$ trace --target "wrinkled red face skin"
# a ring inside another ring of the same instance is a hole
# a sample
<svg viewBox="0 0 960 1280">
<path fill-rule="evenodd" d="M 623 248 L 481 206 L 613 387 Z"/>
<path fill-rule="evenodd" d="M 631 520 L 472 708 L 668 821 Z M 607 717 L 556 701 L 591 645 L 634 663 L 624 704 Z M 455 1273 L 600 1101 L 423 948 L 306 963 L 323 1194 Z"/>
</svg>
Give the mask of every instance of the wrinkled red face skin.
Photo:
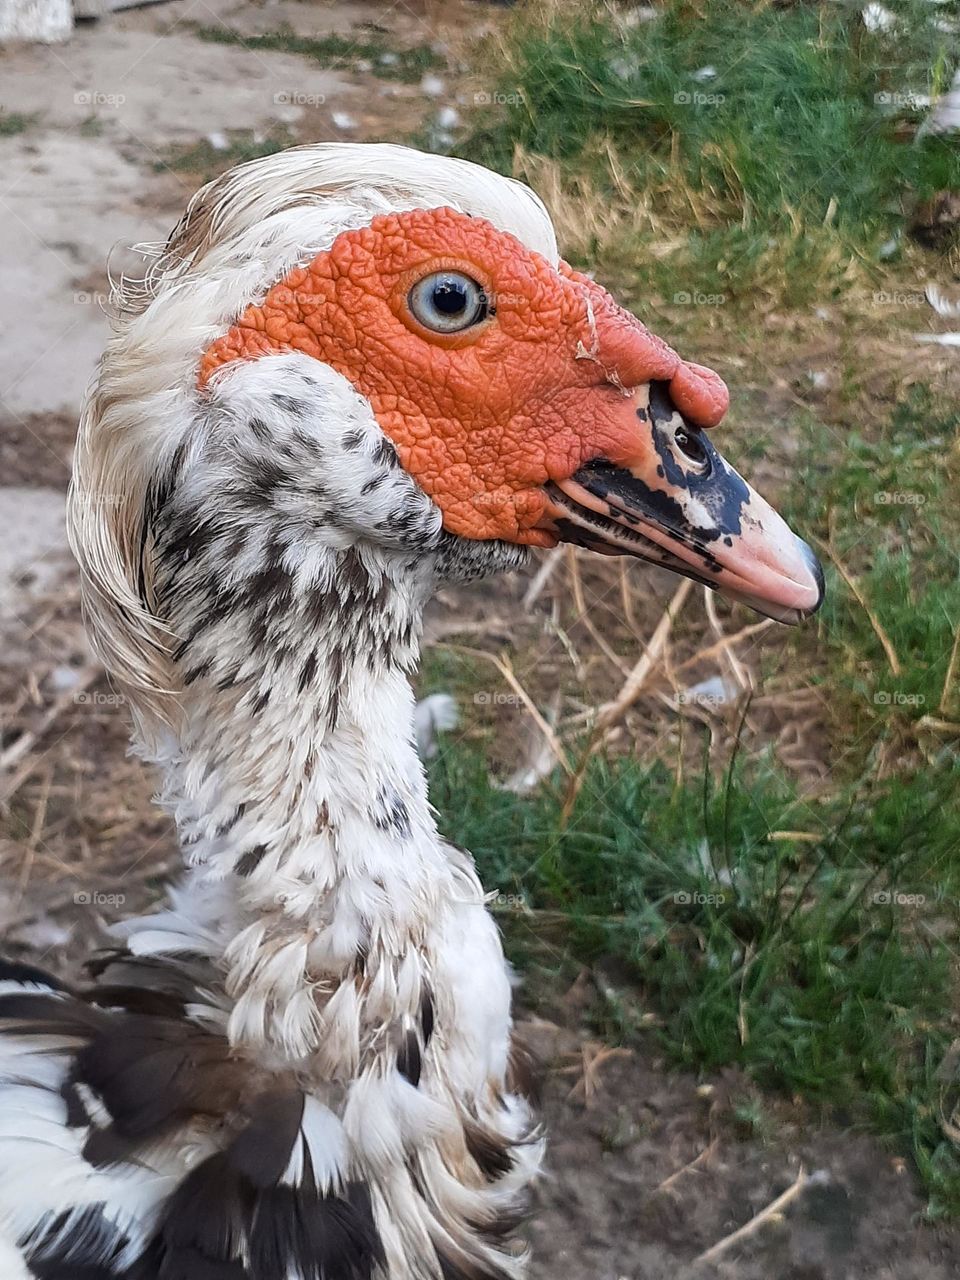
<svg viewBox="0 0 960 1280">
<path fill-rule="evenodd" d="M 563 264 L 558 269 L 485 221 L 442 208 L 379 216 L 366 228 L 341 234 L 329 249 L 273 287 L 261 306 L 250 306 L 231 329 L 205 351 L 200 370 L 201 385 L 228 362 L 274 352 L 303 351 L 341 372 L 369 401 L 384 432 L 396 444 L 402 465 L 441 509 L 445 528 L 464 537 L 554 546 L 544 484 L 568 480 L 584 463 L 599 457 L 624 466 L 650 450 L 649 428 L 625 392 L 655 380 L 668 383 L 673 403 L 693 426 L 713 427 L 729 404 L 726 387 L 714 372 L 685 362 L 596 284 Z M 437 271 L 458 271 L 478 281 L 492 305 L 488 318 L 461 333 L 442 335 L 424 327 L 410 311 L 408 297 L 413 284 Z"/>
</svg>

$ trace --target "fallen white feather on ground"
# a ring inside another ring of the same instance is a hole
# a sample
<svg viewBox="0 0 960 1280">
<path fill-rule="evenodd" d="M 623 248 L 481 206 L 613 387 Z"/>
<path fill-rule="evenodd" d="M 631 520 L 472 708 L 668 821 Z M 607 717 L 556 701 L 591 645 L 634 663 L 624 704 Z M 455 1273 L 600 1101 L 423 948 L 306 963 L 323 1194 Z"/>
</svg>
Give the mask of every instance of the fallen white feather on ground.
<svg viewBox="0 0 960 1280">
<path fill-rule="evenodd" d="M 414 724 L 418 753 L 422 759 L 432 759 L 438 751 L 437 733 L 455 729 L 459 722 L 459 714 L 456 701 L 451 695 L 444 693 L 437 693 L 420 700 L 416 705 L 414 715 Z"/>
<path fill-rule="evenodd" d="M 865 6 L 861 12 L 862 19 L 868 31 L 875 32 L 890 32 L 896 24 L 896 15 L 879 3 L 872 3 Z"/>
<path fill-rule="evenodd" d="M 952 332 L 950 333 L 938 334 L 932 333 L 914 334 L 913 337 L 916 342 L 924 344 L 939 345 L 949 347 L 960 346 L 960 333 Z"/>
<path fill-rule="evenodd" d="M 925 286 L 924 292 L 926 299 L 932 308 L 941 316 L 952 318 L 960 317 L 960 300 L 948 298 L 937 283 L 930 283 Z"/>
<path fill-rule="evenodd" d="M 960 126 L 960 70 L 954 76 L 950 89 L 936 100 L 930 113 L 917 131 L 917 139 L 930 134 L 936 135 L 956 131 Z"/>
</svg>

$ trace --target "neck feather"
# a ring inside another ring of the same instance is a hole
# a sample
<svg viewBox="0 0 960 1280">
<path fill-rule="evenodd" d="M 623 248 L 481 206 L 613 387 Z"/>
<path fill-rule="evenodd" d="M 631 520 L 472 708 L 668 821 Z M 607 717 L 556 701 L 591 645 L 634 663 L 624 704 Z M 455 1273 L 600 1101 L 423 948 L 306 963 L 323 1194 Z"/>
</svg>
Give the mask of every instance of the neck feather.
<svg viewBox="0 0 960 1280">
<path fill-rule="evenodd" d="M 280 893 L 286 876 L 306 860 L 318 885 L 354 856 L 343 841 L 331 841 L 330 829 L 355 831 L 359 842 L 390 827 L 410 833 L 415 814 L 427 815 L 425 783 L 413 740 L 413 698 L 407 677 L 417 660 L 423 590 L 409 565 L 351 551 L 327 553 L 326 587 L 283 601 L 284 625 L 294 639 L 289 645 L 251 650 L 226 640 L 231 623 L 220 626 L 186 676 L 189 688 L 178 744 L 166 762 L 166 789 L 191 866 L 204 867 L 212 880 L 235 876 L 252 891 L 256 885 Z M 260 622 L 233 618 L 232 626 L 255 631 Z M 433 823 L 420 822 L 425 833 Z"/>
<path fill-rule="evenodd" d="M 285 1057 L 335 1055 L 329 1070 L 351 1069 L 358 998 L 350 974 L 365 973 L 364 1018 L 396 1026 L 417 1013 L 424 997 L 422 938 L 444 903 L 479 903 L 483 898 L 471 864 L 438 838 L 414 741 L 414 700 L 407 678 L 417 662 L 421 614 L 437 573 L 450 573 L 459 552 L 440 530 L 439 512 L 401 469 L 366 405 L 339 376 L 302 357 L 277 357 L 249 363 L 226 376 L 152 496 L 152 585 L 159 613 L 180 642 L 174 656 L 181 689 L 179 729 L 159 760 L 165 776 L 162 800 L 175 817 L 188 866 L 188 891 L 164 920 L 143 921 L 140 948 L 205 950 L 224 967 L 233 1039 L 277 1048 Z M 343 1037 L 330 1035 L 332 1005 L 349 1024 Z M 479 552 L 468 544 L 462 572 L 476 573 Z"/>
<path fill-rule="evenodd" d="M 231 1029 L 239 1039 L 275 1039 L 268 1025 L 271 1016 L 283 1022 L 282 1038 L 304 1052 L 314 1048 L 319 1025 L 312 998 L 306 1020 L 292 1018 L 289 1004 L 321 982 L 337 983 L 373 951 L 401 957 L 442 896 L 462 891 L 434 823 L 414 739 L 414 700 L 407 676 L 416 659 L 425 584 L 411 563 L 348 551 L 328 553 L 330 590 L 288 602 L 285 617 L 298 644 L 244 656 L 239 670 L 220 673 L 221 661 L 192 678 L 180 739 L 165 761 L 163 800 L 175 817 L 194 885 L 204 906 L 205 924 L 230 962 L 228 989 L 236 999 Z"/>
</svg>

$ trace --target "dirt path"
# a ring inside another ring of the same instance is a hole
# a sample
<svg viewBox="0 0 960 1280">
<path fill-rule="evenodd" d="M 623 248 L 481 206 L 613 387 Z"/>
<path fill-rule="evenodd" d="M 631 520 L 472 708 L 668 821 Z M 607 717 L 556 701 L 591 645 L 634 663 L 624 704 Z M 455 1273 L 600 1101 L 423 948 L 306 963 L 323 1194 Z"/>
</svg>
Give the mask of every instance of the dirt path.
<svg viewBox="0 0 960 1280">
<path fill-rule="evenodd" d="M 0 928 L 5 948 L 67 970 L 97 937 L 102 916 L 138 910 L 156 899 L 177 858 L 168 824 L 150 806 L 151 781 L 125 755 L 125 717 L 104 682 L 86 683 L 89 664 L 63 532 L 63 504 L 76 411 L 108 330 L 102 311 L 106 253 L 113 245 L 112 270 L 137 269 L 132 244 L 164 235 L 198 181 L 171 158 L 198 143 L 214 158 L 237 139 L 396 136 L 462 108 L 466 93 L 454 69 L 411 84 L 384 78 L 361 66 L 331 72 L 296 54 L 201 41 L 191 23 L 253 34 L 282 27 L 313 37 L 331 33 L 403 46 L 441 47 L 447 31 L 493 22 L 498 10 L 466 0 L 447 5 L 239 4 L 232 0 L 178 0 L 79 28 L 68 46 L 0 52 L 0 529 L 0 748 L 15 747 L 24 732 L 38 734 L 36 745 L 12 766 L 16 788 L 0 824 Z M 734 1077 L 698 1083 L 637 1054 L 611 1058 L 596 1068 L 588 1107 L 581 1096 L 585 1034 L 541 1024 L 529 1030 L 548 1062 L 545 1113 L 552 1137 L 548 1172 L 531 1232 L 536 1280 L 650 1280 L 714 1274 L 749 1280 L 941 1280 L 960 1275 L 960 1232 L 920 1225 L 922 1204 L 904 1162 L 871 1141 L 828 1127 L 800 1127 L 780 1105 L 766 1142 L 742 1136 L 735 1116 L 746 1086 Z M 796 1178 L 800 1164 L 822 1175 L 779 1220 L 727 1255 L 718 1270 L 692 1267 L 697 1256 L 766 1206 Z M 668 1187 L 664 1181 L 698 1159 Z"/>
</svg>

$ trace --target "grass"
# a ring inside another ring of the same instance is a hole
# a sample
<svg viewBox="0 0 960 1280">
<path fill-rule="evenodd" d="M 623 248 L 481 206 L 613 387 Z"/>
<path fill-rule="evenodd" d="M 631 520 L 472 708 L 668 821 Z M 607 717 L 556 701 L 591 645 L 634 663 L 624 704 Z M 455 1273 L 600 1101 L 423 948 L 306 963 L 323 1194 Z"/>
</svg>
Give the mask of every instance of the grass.
<svg viewBox="0 0 960 1280">
<path fill-rule="evenodd" d="M 525 905 L 502 916 L 514 956 L 527 966 L 552 954 L 613 969 L 623 985 L 617 1017 L 622 1035 L 638 1024 L 636 1010 L 652 1006 L 662 1015 L 659 1037 L 676 1064 L 708 1070 L 737 1063 L 762 1086 L 838 1107 L 915 1155 L 928 1186 L 931 1214 L 960 1211 L 960 1160 L 940 1130 L 937 1070 L 958 1030 L 952 1009 L 954 949 L 958 937 L 956 852 L 960 846 L 960 816 L 953 801 L 960 779 L 956 762 L 940 774 L 848 788 L 826 800 L 805 798 L 765 760 L 731 768 L 723 782 L 674 787 L 670 769 L 646 769 L 630 758 L 595 762 L 568 825 L 561 824 L 559 795 L 549 785 L 522 799 L 491 787 L 481 756 L 457 751 L 445 754 L 434 769 L 432 795 L 449 836 L 473 850 L 486 885 Z M 799 830 L 810 839 L 771 839 L 771 832 Z"/>
<path fill-rule="evenodd" d="M 833 421 L 799 414 L 775 434 L 797 446 L 781 508 L 823 554 L 829 580 L 825 609 L 780 654 L 786 671 L 821 692 L 828 779 L 807 791 L 761 747 L 730 746 L 722 769 L 706 752 L 697 778 L 677 759 L 593 758 L 577 801 L 565 821 L 562 774 L 520 797 L 494 784 L 479 746 L 450 746 L 434 764 L 431 792 L 449 836 L 473 850 L 530 991 L 550 991 L 586 962 L 603 970 L 607 1005 L 595 1013 L 607 1035 L 648 1034 L 644 1011 L 658 1014 L 656 1035 L 672 1062 L 706 1072 L 735 1064 L 758 1085 L 872 1130 L 916 1162 L 932 1217 L 960 1214 L 958 1023 L 960 920 L 960 517 L 960 405 L 917 386 L 891 410 L 863 400 Z M 625 10 L 547 0 L 524 7 L 491 58 L 491 88 L 457 151 L 532 181 L 548 199 L 567 256 L 597 269 L 622 297 L 678 303 L 678 290 L 722 297 L 724 327 L 752 325 L 774 306 L 794 312 L 879 286 L 889 271 L 914 290 L 937 260 L 907 245 L 912 210 L 938 190 L 960 188 L 960 151 L 955 138 L 918 138 L 916 95 L 935 95 L 950 83 L 957 54 L 929 5 L 900 3 L 896 31 L 869 32 L 856 6 L 666 1 L 657 20 L 628 23 Z M 767 457 L 775 443 L 754 430 L 754 454 Z M 448 658 L 443 683 L 458 685 Z"/>
<path fill-rule="evenodd" d="M 702 291 L 741 299 L 759 288 L 798 300 L 825 296 L 883 265 L 918 201 L 960 180 L 960 155 L 953 139 L 912 139 L 919 116 L 914 95 L 935 93 L 948 84 L 957 52 L 952 37 L 936 29 L 934 9 L 922 3 L 896 6 L 902 22 L 893 32 L 867 32 L 856 6 L 756 4 L 721 0 L 702 6 L 668 0 L 658 20 L 627 25 L 612 8 L 551 3 L 525 7 L 496 57 L 499 114 L 484 110 L 459 150 L 463 154 L 553 185 L 567 244 L 578 257 L 639 269 L 668 296 L 690 277 Z"/>
<path fill-rule="evenodd" d="M 960 1211 L 960 1160 L 938 1126 L 941 1085 L 935 1073 L 958 1031 L 952 1010 L 954 948 L 958 935 L 956 851 L 960 848 L 960 818 L 952 801 L 960 782 L 956 762 L 938 776 L 851 787 L 825 800 L 804 798 L 767 760 L 732 766 L 723 781 L 675 788 L 670 769 L 644 769 L 633 758 L 595 762 L 568 825 L 561 824 L 559 796 L 549 785 L 522 799 L 491 787 L 481 757 L 454 751 L 434 768 L 432 795 L 449 836 L 473 849 L 486 884 L 526 906 L 501 915 L 514 955 L 527 966 L 551 953 L 613 969 L 623 986 L 620 1034 L 629 1033 L 637 1009 L 653 1006 L 661 1015 L 659 1037 L 676 1064 L 708 1070 L 736 1063 L 764 1087 L 836 1107 L 914 1154 L 928 1187 L 931 1214 Z M 810 839 L 772 839 L 770 833 L 800 828 Z"/>
<path fill-rule="evenodd" d="M 340 70 L 357 70 L 363 68 L 384 79 L 412 83 L 418 82 L 426 72 L 444 67 L 445 61 L 427 43 L 409 47 L 394 48 L 385 41 L 349 37 L 333 34 L 317 37 L 299 35 L 289 27 L 258 35 L 251 35 L 220 26 L 198 26 L 193 28 L 198 38 L 212 43 L 240 45 L 250 50 L 287 52 L 310 58 L 321 67 Z"/>
<path fill-rule="evenodd" d="M 748 756 L 734 745 L 720 774 L 705 765 L 694 780 L 668 758 L 647 766 L 631 756 L 594 759 L 568 822 L 563 822 L 564 779 L 555 776 L 524 797 L 499 789 L 490 779 L 482 750 L 451 745 L 434 764 L 431 791 L 448 835 L 474 852 L 485 883 L 503 895 L 501 916 L 515 959 L 557 983 L 568 962 L 593 964 L 617 976 L 617 997 L 602 1014 L 606 1031 L 629 1037 L 642 1025 L 641 1009 L 657 1010 L 661 1043 L 674 1063 L 708 1071 L 735 1063 L 761 1086 L 835 1109 L 913 1155 L 928 1192 L 931 1216 L 960 1213 L 960 1155 L 942 1131 L 940 1119 L 955 1081 L 937 1074 L 958 1032 L 956 966 L 960 933 L 960 774 L 958 680 L 944 692 L 952 644 L 960 623 L 960 521 L 953 504 L 960 416 L 936 412 L 932 394 L 920 388 L 868 436 L 850 438 L 812 420 L 798 424 L 800 481 L 787 502 L 798 525 L 829 542 L 869 607 L 869 615 L 834 568 L 819 637 L 798 636 L 794 661 L 820 685 L 831 712 L 833 774 L 827 784 L 806 792 L 761 749 Z M 896 653 L 900 675 L 893 677 L 877 624 Z M 946 730 L 929 727 L 930 716 L 951 722 Z M 454 673 L 448 658 L 442 672 L 447 688 Z"/>
<path fill-rule="evenodd" d="M 836 1110 L 913 1155 L 934 1216 L 960 1213 L 960 1157 L 940 1121 L 952 1111 L 956 1070 L 938 1071 L 958 1033 L 956 1014 L 960 829 L 960 671 L 950 661 L 960 622 L 960 522 L 951 497 L 960 476 L 960 415 L 921 388 L 867 430 L 800 417 L 783 433 L 800 444 L 783 506 L 795 525 L 818 541 L 828 568 L 829 597 L 815 629 L 797 637 L 791 659 L 823 692 L 832 769 L 829 784 L 808 795 L 763 752 L 741 759 L 732 747 L 726 769 L 677 786 L 675 761 L 646 765 L 631 757 L 594 760 L 569 821 L 564 823 L 562 777 L 521 798 L 493 786 L 479 754 L 452 748 L 434 768 L 433 796 L 450 836 L 475 851 L 485 882 L 526 909 L 500 912 L 513 954 L 528 971 L 548 980 L 568 961 L 598 965 L 621 980 L 603 1019 L 606 1031 L 628 1037 L 643 1025 L 640 1010 L 656 1009 L 662 1046 L 677 1064 L 707 1071 L 735 1064 L 765 1088 Z M 719 2 L 703 8 L 668 2 L 660 20 L 625 28 L 611 11 L 551 4 L 525 10 L 502 49 L 496 119 L 486 107 L 459 152 L 531 178 L 548 196 L 566 248 L 633 296 L 669 298 L 689 281 L 745 311 L 828 301 L 886 270 L 915 204 L 941 188 L 960 186 L 960 154 L 954 140 L 910 141 L 917 118 L 903 92 L 936 93 L 952 74 L 951 54 L 925 14 L 911 8 L 909 34 L 866 33 L 857 11 L 836 6 L 770 6 Z"/>
<path fill-rule="evenodd" d="M 827 548 L 828 595 L 819 621 L 819 651 L 827 663 L 837 725 L 848 740 L 836 742 L 838 756 L 847 755 L 851 766 L 890 755 L 935 759 L 943 736 L 934 721 L 960 722 L 960 679 L 953 647 L 960 622 L 960 521 L 953 498 L 960 475 L 960 406 L 940 407 L 930 390 L 919 388 L 900 404 L 872 437 L 845 429 L 839 433 L 811 420 L 800 424 L 801 458 L 796 485 L 788 502 L 793 521 Z M 855 580 L 862 604 L 840 576 L 837 563 Z"/>
<path fill-rule="evenodd" d="M 17 135 L 26 132 L 36 121 L 36 115 L 13 112 L 0 111 L 0 137 Z"/>
</svg>

